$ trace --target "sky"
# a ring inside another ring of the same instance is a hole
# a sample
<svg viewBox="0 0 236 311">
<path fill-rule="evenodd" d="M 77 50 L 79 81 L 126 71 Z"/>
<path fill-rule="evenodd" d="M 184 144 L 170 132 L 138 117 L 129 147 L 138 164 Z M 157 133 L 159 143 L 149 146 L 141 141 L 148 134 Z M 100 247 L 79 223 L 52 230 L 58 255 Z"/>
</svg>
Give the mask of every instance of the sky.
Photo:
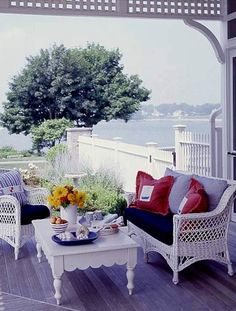
<svg viewBox="0 0 236 311">
<path fill-rule="evenodd" d="M 6 99 L 5 95 L 8 90 L 8 83 L 14 75 L 20 72 L 26 63 L 26 56 L 37 55 L 41 48 L 48 48 L 55 44 L 63 44 L 67 47 L 83 47 L 89 42 L 99 43 L 108 49 L 119 48 L 123 56 L 124 71 L 129 75 L 137 73 L 143 81 L 143 85 L 153 91 L 149 103 L 155 104 L 178 102 L 183 102 L 193 105 L 208 103 L 220 103 L 220 65 L 208 40 L 201 34 L 185 25 L 183 21 L 148 19 L 136 19 L 89 17 L 64 17 L 17 15 L 8 15 L 0 14 L 0 111 L 2 102 Z M 220 28 L 219 22 L 207 22 L 206 24 L 219 38 Z"/>
</svg>

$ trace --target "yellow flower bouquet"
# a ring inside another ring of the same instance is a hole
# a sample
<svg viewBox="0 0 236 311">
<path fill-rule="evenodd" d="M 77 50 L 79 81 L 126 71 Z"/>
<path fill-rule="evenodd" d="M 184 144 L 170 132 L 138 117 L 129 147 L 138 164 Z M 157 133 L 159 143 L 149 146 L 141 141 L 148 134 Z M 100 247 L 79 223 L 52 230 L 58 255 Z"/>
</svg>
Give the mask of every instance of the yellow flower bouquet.
<svg viewBox="0 0 236 311">
<path fill-rule="evenodd" d="M 71 205 L 76 205 L 80 208 L 83 208 L 87 196 L 85 192 L 81 191 L 80 191 L 74 187 L 69 185 L 64 185 L 66 186 L 57 186 L 52 189 L 51 193 L 48 197 L 48 201 L 50 206 L 54 208 L 57 208 L 61 206 L 65 208 Z"/>
</svg>

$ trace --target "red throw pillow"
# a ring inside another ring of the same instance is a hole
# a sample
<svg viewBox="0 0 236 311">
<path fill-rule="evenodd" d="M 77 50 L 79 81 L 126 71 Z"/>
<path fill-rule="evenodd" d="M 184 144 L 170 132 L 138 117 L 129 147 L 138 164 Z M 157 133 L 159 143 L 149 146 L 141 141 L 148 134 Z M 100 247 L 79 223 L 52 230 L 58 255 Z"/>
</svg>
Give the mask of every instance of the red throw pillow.
<svg viewBox="0 0 236 311">
<path fill-rule="evenodd" d="M 189 190 L 179 206 L 179 214 L 196 213 L 206 212 L 208 209 L 208 198 L 203 186 L 196 179 L 192 178 Z"/>
<path fill-rule="evenodd" d="M 132 206 L 152 212 L 159 213 L 163 215 L 167 215 L 169 211 L 169 194 L 174 181 L 174 177 L 170 176 L 166 176 L 160 179 L 155 179 L 150 175 L 144 172 L 139 171 L 136 178 L 136 198 Z"/>
</svg>

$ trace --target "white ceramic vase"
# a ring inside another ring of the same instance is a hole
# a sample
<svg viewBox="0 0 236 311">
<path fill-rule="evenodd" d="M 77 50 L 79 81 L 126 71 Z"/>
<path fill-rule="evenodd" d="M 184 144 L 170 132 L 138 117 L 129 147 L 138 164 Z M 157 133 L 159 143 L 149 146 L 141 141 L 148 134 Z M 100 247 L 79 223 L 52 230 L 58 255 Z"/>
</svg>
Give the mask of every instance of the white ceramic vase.
<svg viewBox="0 0 236 311">
<path fill-rule="evenodd" d="M 65 208 L 61 206 L 60 209 L 60 217 L 63 219 L 67 220 L 69 224 L 73 225 L 77 223 L 77 210 L 78 206 L 76 205 L 70 205 Z"/>
</svg>

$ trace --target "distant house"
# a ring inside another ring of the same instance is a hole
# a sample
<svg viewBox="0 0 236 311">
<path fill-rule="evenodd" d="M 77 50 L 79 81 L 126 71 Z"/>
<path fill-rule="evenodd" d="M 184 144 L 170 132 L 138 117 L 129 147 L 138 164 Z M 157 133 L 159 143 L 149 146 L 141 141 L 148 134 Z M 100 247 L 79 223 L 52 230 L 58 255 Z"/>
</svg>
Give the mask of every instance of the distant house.
<svg viewBox="0 0 236 311">
<path fill-rule="evenodd" d="M 176 110 L 178 111 L 173 112 L 172 117 L 176 118 L 180 118 L 186 116 L 186 113 L 185 112 L 181 110 Z"/>
<path fill-rule="evenodd" d="M 156 118 L 160 117 L 163 117 L 164 115 L 164 114 L 155 109 L 155 110 L 152 114 L 153 117 L 158 117 Z"/>
</svg>

